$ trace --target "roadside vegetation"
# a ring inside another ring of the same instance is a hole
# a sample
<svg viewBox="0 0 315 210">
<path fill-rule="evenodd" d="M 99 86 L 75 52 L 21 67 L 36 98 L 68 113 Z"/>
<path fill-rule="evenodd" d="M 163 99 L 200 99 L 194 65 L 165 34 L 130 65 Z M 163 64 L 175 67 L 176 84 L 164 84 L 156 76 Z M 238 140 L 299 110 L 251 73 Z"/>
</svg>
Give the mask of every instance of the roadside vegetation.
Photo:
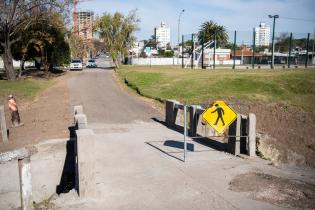
<svg viewBox="0 0 315 210">
<path fill-rule="evenodd" d="M 130 87 L 138 91 L 141 95 L 161 101 L 169 99 L 175 99 L 188 104 L 206 104 L 210 101 L 219 99 L 223 99 L 229 101 L 236 99 L 241 100 L 279 103 L 301 107 L 309 111 L 315 111 L 315 73 L 314 69 L 302 70 L 234 70 L 195 70 L 187 69 L 183 70 L 176 67 L 163 67 L 125 66 L 117 72 L 122 79 L 126 81 Z"/>
<path fill-rule="evenodd" d="M 0 99 L 2 99 L 2 101 L 5 101 L 9 94 L 13 94 L 18 100 L 31 100 L 36 96 L 42 91 L 48 87 L 54 84 L 54 80 L 48 80 L 50 81 L 45 80 L 33 79 L 27 79 L 29 80 L 10 81 L 4 80 L 0 80 Z"/>
</svg>

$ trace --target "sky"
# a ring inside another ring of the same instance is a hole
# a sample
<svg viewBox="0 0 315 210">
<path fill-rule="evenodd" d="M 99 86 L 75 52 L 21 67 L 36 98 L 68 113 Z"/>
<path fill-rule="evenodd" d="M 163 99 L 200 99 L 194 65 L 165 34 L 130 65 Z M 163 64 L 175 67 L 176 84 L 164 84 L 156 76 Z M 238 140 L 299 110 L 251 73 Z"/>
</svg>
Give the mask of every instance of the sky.
<svg viewBox="0 0 315 210">
<path fill-rule="evenodd" d="M 315 26 L 315 0 L 83 0 L 77 6 L 78 10 L 90 10 L 94 11 L 96 15 L 100 15 L 106 12 L 113 13 L 117 11 L 126 15 L 132 10 L 137 9 L 137 14 L 141 21 L 139 24 L 139 29 L 135 34 L 138 40 L 149 39 L 154 32 L 154 28 L 160 25 L 161 21 L 167 22 L 171 29 L 171 41 L 172 45 L 177 44 L 178 17 L 181 10 L 186 9 L 181 17 L 180 34 L 189 34 L 198 32 L 201 24 L 206 21 L 212 20 L 225 27 L 230 35 L 235 30 L 239 31 L 238 41 L 249 39 L 251 33 L 254 27 L 258 26 L 260 22 L 265 22 L 272 27 L 272 19 L 268 18 L 268 14 L 273 15 L 277 14 L 281 17 L 276 20 L 276 34 L 282 32 L 290 32 L 297 33 L 297 36 L 306 36 L 308 32 L 314 34 Z"/>
</svg>

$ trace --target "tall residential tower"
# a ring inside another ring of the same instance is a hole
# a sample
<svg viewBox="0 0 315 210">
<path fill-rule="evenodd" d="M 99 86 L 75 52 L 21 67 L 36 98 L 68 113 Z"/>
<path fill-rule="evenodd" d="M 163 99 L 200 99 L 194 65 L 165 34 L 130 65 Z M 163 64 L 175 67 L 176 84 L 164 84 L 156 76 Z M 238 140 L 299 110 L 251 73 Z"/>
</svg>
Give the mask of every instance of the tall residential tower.
<svg viewBox="0 0 315 210">
<path fill-rule="evenodd" d="M 258 27 L 255 27 L 255 42 L 256 46 L 269 46 L 270 36 L 270 27 L 263 22 L 261 22 Z"/>
<path fill-rule="evenodd" d="M 93 19 L 94 13 L 91 11 L 80 11 L 78 12 L 77 13 L 77 28 L 79 36 L 83 38 L 84 40 L 88 40 L 93 39 Z"/>
<path fill-rule="evenodd" d="M 167 45 L 170 44 L 170 27 L 166 25 L 166 23 L 165 22 L 161 22 L 161 25 L 159 27 L 155 28 L 155 37 L 158 44 L 158 48 L 166 49 Z"/>
</svg>

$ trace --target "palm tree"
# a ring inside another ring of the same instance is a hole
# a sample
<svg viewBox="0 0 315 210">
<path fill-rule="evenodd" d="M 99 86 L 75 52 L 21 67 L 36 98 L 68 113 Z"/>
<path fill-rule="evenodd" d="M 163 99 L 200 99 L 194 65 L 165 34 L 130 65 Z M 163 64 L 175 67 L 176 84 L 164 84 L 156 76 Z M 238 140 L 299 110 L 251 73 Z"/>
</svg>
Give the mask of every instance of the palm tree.
<svg viewBox="0 0 315 210">
<path fill-rule="evenodd" d="M 211 40 L 214 40 L 214 35 L 216 32 L 216 36 L 217 46 L 222 46 L 228 43 L 228 35 L 224 26 L 219 25 L 211 20 L 209 21 L 207 21 L 202 24 L 199 31 L 198 36 L 199 44 L 200 42 L 201 44 L 204 37 L 204 42 L 207 42 Z"/>
</svg>

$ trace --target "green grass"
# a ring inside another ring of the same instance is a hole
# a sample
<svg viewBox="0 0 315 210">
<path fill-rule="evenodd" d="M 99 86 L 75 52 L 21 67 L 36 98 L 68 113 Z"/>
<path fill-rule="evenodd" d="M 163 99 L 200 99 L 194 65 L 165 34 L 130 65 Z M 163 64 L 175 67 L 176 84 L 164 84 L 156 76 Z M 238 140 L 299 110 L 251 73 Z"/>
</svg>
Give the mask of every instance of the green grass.
<svg viewBox="0 0 315 210">
<path fill-rule="evenodd" d="M 40 80 L 30 79 L 26 80 L 14 81 L 0 80 L 0 97 L 1 101 L 5 101 L 10 93 L 17 97 L 18 100 L 23 99 L 30 100 L 33 98 L 43 90 L 49 86 L 52 85 L 53 81 L 51 80 Z"/>
<path fill-rule="evenodd" d="M 237 99 L 250 101 L 269 102 L 281 103 L 298 106 L 315 112 L 315 69 L 301 70 L 303 69 L 285 70 L 205 70 L 200 70 L 182 69 L 174 67 L 155 66 L 151 68 L 146 66 L 124 66 L 117 71 L 119 76 L 127 81 L 129 86 L 136 90 L 143 95 L 161 101 L 168 99 L 176 99 L 182 102 L 190 104 L 204 104 L 210 101 L 220 99 L 226 100 L 233 99 Z"/>
</svg>

